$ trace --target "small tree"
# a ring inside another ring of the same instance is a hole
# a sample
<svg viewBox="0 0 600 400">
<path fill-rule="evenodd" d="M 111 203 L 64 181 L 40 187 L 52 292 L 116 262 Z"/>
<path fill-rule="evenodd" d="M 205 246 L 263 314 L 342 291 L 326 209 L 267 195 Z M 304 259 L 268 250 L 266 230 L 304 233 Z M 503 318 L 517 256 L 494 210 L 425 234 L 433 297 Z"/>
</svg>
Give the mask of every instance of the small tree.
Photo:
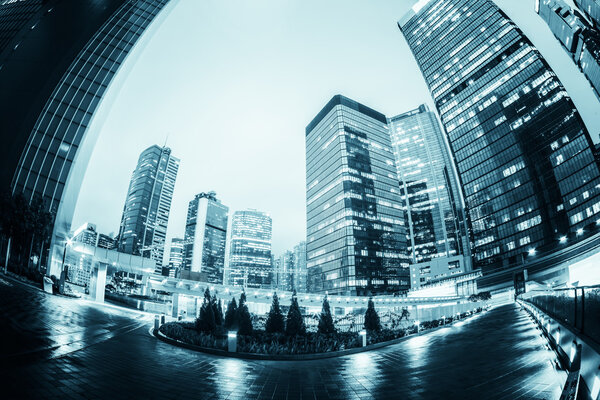
<svg viewBox="0 0 600 400">
<path fill-rule="evenodd" d="M 364 320 L 365 318 L 364 326 L 367 331 L 372 331 L 379 332 L 381 329 L 381 325 L 379 315 L 375 309 L 373 299 L 369 298 L 367 310 L 366 309 Z"/>
<path fill-rule="evenodd" d="M 288 312 L 286 324 L 286 333 L 288 336 L 303 335 L 306 333 L 306 329 L 303 318 L 298 305 L 296 291 L 294 290 L 292 297 L 291 304 Z"/>
<path fill-rule="evenodd" d="M 214 318 L 216 326 L 220 326 L 223 324 L 223 320 L 222 309 L 220 303 L 220 302 L 216 297 L 214 294 L 211 300 L 211 305 L 213 309 Z"/>
<path fill-rule="evenodd" d="M 243 335 L 251 335 L 253 331 L 252 320 L 246 304 L 246 297 L 245 292 L 242 292 L 237 310 L 238 334 Z"/>
<path fill-rule="evenodd" d="M 237 304 L 235 298 L 232 298 L 227 307 L 224 320 L 224 326 L 226 330 L 236 329 L 238 325 L 237 320 Z"/>
<path fill-rule="evenodd" d="M 324 334 L 331 334 L 336 332 L 327 296 L 325 296 L 323 300 L 322 310 L 319 319 L 318 328 L 318 332 Z"/>
<path fill-rule="evenodd" d="M 215 318 L 209 289 L 206 287 L 203 303 L 200 311 L 200 315 L 196 322 L 196 328 L 200 331 L 207 333 L 213 333 L 216 327 Z"/>
<path fill-rule="evenodd" d="M 266 332 L 271 333 L 282 333 L 285 331 L 284 318 L 279 305 L 278 297 L 276 293 L 274 293 L 271 308 L 268 315 L 265 328 Z"/>
</svg>

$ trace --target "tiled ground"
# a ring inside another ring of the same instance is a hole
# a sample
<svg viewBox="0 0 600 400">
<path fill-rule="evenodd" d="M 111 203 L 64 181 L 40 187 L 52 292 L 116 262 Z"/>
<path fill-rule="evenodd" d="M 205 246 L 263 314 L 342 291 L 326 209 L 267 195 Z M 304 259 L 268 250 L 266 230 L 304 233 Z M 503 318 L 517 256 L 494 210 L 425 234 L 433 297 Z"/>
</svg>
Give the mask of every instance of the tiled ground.
<svg viewBox="0 0 600 400">
<path fill-rule="evenodd" d="M 174 347 L 157 340 L 149 334 L 151 319 L 142 315 L 45 294 L 0 276 L 0 316 L 2 320 L 2 341 L 0 345 L 0 398 L 73 398 L 96 399 L 143 398 L 243 399 L 256 398 L 282 399 L 289 398 L 332 399 L 554 399 L 559 397 L 558 386 L 566 377 L 552 368 L 550 352 L 544 348 L 544 342 L 524 312 L 511 305 L 498 308 L 454 326 L 412 338 L 395 345 L 369 352 L 331 359 L 294 362 L 272 361 L 250 361 L 212 356 Z"/>
</svg>

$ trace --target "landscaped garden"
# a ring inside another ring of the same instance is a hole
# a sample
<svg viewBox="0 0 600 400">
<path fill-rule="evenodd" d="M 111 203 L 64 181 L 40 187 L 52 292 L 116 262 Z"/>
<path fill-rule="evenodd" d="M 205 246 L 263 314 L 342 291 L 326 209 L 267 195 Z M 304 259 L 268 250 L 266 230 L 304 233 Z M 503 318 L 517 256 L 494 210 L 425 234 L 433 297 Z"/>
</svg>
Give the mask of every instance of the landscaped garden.
<svg viewBox="0 0 600 400">
<path fill-rule="evenodd" d="M 272 305 L 265 321 L 251 315 L 246 304 L 246 294 L 242 293 L 238 302 L 233 297 L 223 314 L 220 303 L 207 287 L 199 316 L 194 322 L 170 322 L 160 326 L 159 331 L 168 338 L 204 348 L 227 350 L 228 334 L 235 334 L 237 338 L 237 352 L 273 355 L 294 355 L 324 353 L 362 347 L 361 332 L 345 331 L 336 328 L 327 296 L 324 297 L 321 313 L 318 316 L 318 323 L 316 331 L 308 331 L 294 291 L 287 314 L 282 311 L 277 294 L 273 295 Z M 372 299 L 370 299 L 364 316 L 363 334 L 366 334 L 368 345 L 392 340 L 449 323 L 455 319 L 467 317 L 467 313 L 437 320 L 412 323 L 408 321 L 409 313 L 406 309 L 400 316 L 400 321 L 405 317 L 405 323 L 399 323 L 397 319 L 391 324 L 392 328 L 383 326 Z M 482 308 L 477 308 L 475 312 L 480 312 Z"/>
</svg>

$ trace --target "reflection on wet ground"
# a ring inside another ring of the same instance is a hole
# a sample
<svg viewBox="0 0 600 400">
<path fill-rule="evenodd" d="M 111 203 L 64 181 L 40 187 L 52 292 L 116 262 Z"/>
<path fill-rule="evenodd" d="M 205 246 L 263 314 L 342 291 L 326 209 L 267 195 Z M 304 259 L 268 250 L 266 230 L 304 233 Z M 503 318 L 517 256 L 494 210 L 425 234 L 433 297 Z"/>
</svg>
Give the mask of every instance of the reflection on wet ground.
<svg viewBox="0 0 600 400">
<path fill-rule="evenodd" d="M 500 307 L 466 321 L 459 326 L 447 327 L 374 351 L 330 359 L 297 362 L 241 360 L 208 355 L 174 347 L 157 340 L 147 333 L 152 320 L 151 316 L 68 298 L 52 296 L 4 278 L 0 282 L 0 315 L 4 325 L 0 347 L 0 360 L 4 366 L 0 381 L 17 398 L 158 398 L 235 399 L 261 398 L 360 399 L 375 398 L 448 399 L 554 399 L 559 397 L 559 385 L 566 377 L 553 369 L 551 362 L 553 354 L 544 347 L 544 342 L 526 315 L 514 305 Z"/>
</svg>

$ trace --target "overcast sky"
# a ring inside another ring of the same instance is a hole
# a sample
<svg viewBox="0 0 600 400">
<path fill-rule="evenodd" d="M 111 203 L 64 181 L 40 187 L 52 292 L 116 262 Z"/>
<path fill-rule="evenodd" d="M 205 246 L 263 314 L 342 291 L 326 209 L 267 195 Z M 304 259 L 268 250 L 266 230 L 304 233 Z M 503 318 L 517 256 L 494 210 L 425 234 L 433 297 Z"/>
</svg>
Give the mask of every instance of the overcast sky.
<svg viewBox="0 0 600 400">
<path fill-rule="evenodd" d="M 270 213 L 273 220 L 273 251 L 278 255 L 305 239 L 305 127 L 334 94 L 342 94 L 391 116 L 413 109 L 424 103 L 433 104 L 421 74 L 396 23 L 412 4 L 410 0 L 379 0 L 359 1 L 337 0 L 179 0 L 144 46 L 135 49 L 124 65 L 128 72 L 122 84 L 109 87 L 110 111 L 106 119 L 94 121 L 102 130 L 89 164 L 81 190 L 73 222 L 74 228 L 85 222 L 95 223 L 101 233 L 117 233 L 130 177 L 141 151 L 154 144 L 167 144 L 181 161 L 169 221 L 168 238 L 183 237 L 188 203 L 196 193 L 213 190 L 230 211 L 253 208 Z M 496 0 L 530 38 L 557 72 L 587 123 L 596 143 L 600 132 L 600 105 L 585 79 L 533 9 L 533 0 Z"/>
</svg>

